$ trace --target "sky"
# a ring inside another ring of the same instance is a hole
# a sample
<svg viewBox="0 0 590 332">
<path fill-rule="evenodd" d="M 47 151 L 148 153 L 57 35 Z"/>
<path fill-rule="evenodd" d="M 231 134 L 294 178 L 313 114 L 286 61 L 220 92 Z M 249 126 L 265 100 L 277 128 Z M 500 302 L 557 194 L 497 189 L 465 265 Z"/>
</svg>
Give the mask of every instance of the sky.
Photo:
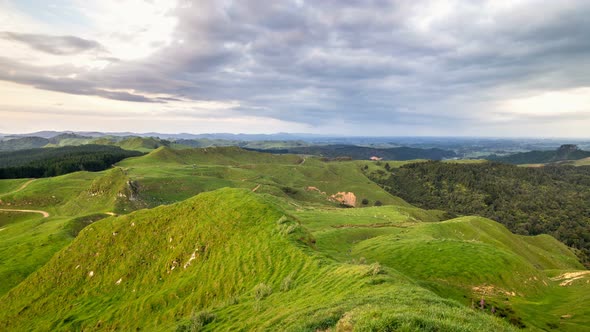
<svg viewBox="0 0 590 332">
<path fill-rule="evenodd" d="M 527 0 L 454 1 L 312 0 L 274 1 L 250 0 L 98 0 L 0 0 L 0 133 L 21 133 L 45 130 L 161 132 L 166 133 L 272 133 L 283 132 L 362 136 L 483 136 L 506 137 L 590 137 L 590 0 L 537 1 Z"/>
</svg>

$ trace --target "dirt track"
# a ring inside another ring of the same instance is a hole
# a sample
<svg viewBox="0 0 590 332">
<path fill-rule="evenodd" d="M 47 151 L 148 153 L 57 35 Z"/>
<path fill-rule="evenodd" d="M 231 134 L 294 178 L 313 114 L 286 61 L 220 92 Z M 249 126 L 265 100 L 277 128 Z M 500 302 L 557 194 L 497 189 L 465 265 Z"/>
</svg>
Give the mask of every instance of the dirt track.
<svg viewBox="0 0 590 332">
<path fill-rule="evenodd" d="M 35 213 L 42 214 L 44 218 L 46 218 L 50 216 L 50 214 L 48 212 L 40 210 L 31 210 L 13 209 L 0 209 L 0 211 L 13 212 L 18 212 L 31 213 Z"/>
<path fill-rule="evenodd" d="M 23 190 L 30 184 L 37 179 L 32 179 L 24 183 L 17 189 L 13 191 L 2 194 L 0 194 L 0 198 L 2 196 L 10 195 L 8 194 L 13 194 L 19 192 Z"/>
</svg>

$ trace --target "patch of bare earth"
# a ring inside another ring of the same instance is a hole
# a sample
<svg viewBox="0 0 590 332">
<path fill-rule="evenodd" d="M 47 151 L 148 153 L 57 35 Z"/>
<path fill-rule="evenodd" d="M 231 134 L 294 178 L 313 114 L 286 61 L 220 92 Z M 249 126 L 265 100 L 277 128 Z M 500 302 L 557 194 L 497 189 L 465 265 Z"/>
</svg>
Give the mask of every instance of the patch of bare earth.
<svg viewBox="0 0 590 332">
<path fill-rule="evenodd" d="M 477 294 L 486 295 L 499 295 L 516 296 L 516 292 L 506 290 L 493 285 L 479 285 L 481 286 L 476 286 L 472 287 L 472 291 Z"/>
<path fill-rule="evenodd" d="M 342 204 L 347 205 L 352 207 L 356 206 L 356 201 L 357 199 L 354 193 L 350 192 L 339 192 L 335 194 L 330 196 L 330 200 L 331 199 Z"/>
<path fill-rule="evenodd" d="M 590 274 L 590 271 L 579 271 L 577 272 L 572 272 L 564 273 L 556 277 L 552 278 L 551 279 L 551 280 L 556 281 L 561 281 L 559 285 L 563 287 L 571 285 L 574 281 L 582 279 L 588 275 Z"/>
</svg>

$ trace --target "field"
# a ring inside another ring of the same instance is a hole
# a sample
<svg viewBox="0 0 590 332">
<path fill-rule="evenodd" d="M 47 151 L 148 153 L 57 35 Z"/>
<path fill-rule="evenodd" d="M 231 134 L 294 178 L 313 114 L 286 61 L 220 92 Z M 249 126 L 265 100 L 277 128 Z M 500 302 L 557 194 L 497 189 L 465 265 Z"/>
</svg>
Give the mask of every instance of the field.
<svg viewBox="0 0 590 332">
<path fill-rule="evenodd" d="M 317 158 L 292 155 L 275 155 L 241 150 L 237 148 L 175 149 L 160 147 L 145 156 L 126 159 L 109 170 L 95 173 L 79 172 L 53 178 L 0 180 L 1 209 L 41 210 L 50 214 L 0 211 L 0 277 L 6 281 L 0 289 L 0 330 L 21 331 L 44 330 L 275 330 L 304 331 L 333 330 L 510 331 L 522 326 L 529 330 L 587 331 L 590 312 L 583 303 L 590 298 L 590 276 L 569 248 L 547 235 L 531 237 L 512 234 L 502 225 L 481 217 L 448 218 L 444 211 L 419 209 L 392 195 L 368 179 L 364 174 L 381 170 L 383 165 L 361 161 L 323 162 Z M 357 200 L 348 207 L 330 196 L 350 191 Z M 403 163 L 388 162 L 392 168 Z"/>
</svg>

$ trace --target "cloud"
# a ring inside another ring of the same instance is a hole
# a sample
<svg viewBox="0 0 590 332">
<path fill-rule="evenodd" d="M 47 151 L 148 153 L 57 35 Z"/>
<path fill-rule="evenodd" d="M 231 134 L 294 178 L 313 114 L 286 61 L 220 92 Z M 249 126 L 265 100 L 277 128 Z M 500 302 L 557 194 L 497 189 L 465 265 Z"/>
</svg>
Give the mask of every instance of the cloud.
<svg viewBox="0 0 590 332">
<path fill-rule="evenodd" d="M 41 34 L 35 34 L 12 32 L 8 32 L 0 32 L 0 38 L 12 40 L 21 42 L 37 50 L 55 55 L 70 55 L 90 51 L 104 52 L 104 49 L 102 45 L 95 41 L 89 40 L 74 36 L 53 36 Z"/>
<path fill-rule="evenodd" d="M 377 126 L 386 134 L 387 126 L 398 128 L 418 126 L 450 134 L 473 132 L 473 127 L 495 132 L 498 118 L 528 120 L 519 109 L 506 107 L 511 101 L 552 92 L 590 87 L 590 39 L 584 37 L 590 29 L 590 2 L 573 0 L 547 3 L 536 1 L 416 1 L 286 1 L 270 4 L 266 1 L 181 1 L 163 10 L 151 5 L 145 6 L 146 19 L 137 17 L 135 26 L 126 24 L 115 38 L 121 41 L 130 40 L 125 48 L 101 32 L 91 39 L 76 37 L 55 37 L 19 32 L 9 36 L 42 52 L 65 57 L 102 49 L 118 59 L 105 59 L 105 66 L 87 69 L 66 65 L 38 66 L 33 59 L 15 59 L 6 54 L 0 64 L 0 79 L 31 85 L 41 89 L 168 106 L 179 100 L 197 103 L 211 101 L 235 105 L 218 113 L 279 120 L 337 133 L 344 127 L 357 128 L 359 134 L 371 134 Z M 105 12 L 95 8 L 84 10 L 106 26 L 116 22 L 109 13 L 117 7 L 117 2 L 109 3 Z M 131 52 L 135 32 L 148 31 L 136 39 L 141 52 Z M 559 97 L 552 105 L 573 103 L 573 99 Z M 560 121 L 553 119 L 545 125 L 560 126 Z M 132 8 L 133 1 L 124 1 L 124 8 Z"/>
</svg>

